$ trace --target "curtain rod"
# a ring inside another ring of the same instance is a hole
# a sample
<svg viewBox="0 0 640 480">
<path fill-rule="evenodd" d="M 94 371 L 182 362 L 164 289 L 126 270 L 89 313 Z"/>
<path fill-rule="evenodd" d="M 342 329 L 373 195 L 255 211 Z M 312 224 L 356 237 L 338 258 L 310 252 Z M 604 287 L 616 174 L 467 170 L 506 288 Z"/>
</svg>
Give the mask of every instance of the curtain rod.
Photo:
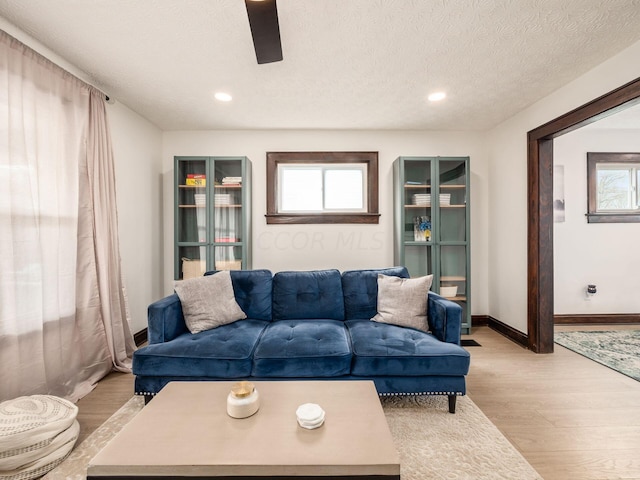
<svg viewBox="0 0 640 480">
<path fill-rule="evenodd" d="M 76 80 L 97 91 L 102 95 L 107 103 L 111 104 L 115 104 L 115 99 L 111 97 L 95 86 L 89 83 L 67 69 L 61 66 L 36 50 L 0 28 L 0 34 L 6 35 L 12 44 L 19 44 L 22 48 L 27 49 L 32 52 L 44 61 L 59 69 L 64 73 L 76 79 Z"/>
</svg>

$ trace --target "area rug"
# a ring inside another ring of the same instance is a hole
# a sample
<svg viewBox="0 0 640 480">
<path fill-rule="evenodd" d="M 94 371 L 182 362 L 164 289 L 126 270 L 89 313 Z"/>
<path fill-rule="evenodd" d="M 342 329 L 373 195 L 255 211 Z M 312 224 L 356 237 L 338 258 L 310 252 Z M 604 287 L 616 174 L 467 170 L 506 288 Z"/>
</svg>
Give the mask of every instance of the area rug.
<svg viewBox="0 0 640 480">
<path fill-rule="evenodd" d="M 400 455 L 402 480 L 446 479 L 451 480 L 524 480 L 543 479 L 468 397 L 458 397 L 456 414 L 449 414 L 446 396 L 419 396 L 415 397 L 385 397 L 381 400 L 395 444 Z M 47 480 L 70 479 L 78 480 L 86 478 L 86 469 L 89 462 L 112 437 L 143 407 L 142 398 L 134 397 L 75 449 L 67 460 L 43 478 Z"/>
<path fill-rule="evenodd" d="M 555 343 L 567 348 L 586 357 L 634 379 L 640 382 L 640 330 L 618 330 L 614 331 L 584 331 L 556 332 L 554 336 Z"/>
</svg>

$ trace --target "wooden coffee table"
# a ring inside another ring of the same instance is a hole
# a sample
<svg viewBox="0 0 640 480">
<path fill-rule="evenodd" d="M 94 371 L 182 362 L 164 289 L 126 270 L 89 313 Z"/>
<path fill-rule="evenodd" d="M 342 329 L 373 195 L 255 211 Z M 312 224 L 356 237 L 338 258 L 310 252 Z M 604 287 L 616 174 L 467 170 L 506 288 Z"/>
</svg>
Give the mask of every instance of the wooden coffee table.
<svg viewBox="0 0 640 480">
<path fill-rule="evenodd" d="M 226 414 L 226 398 L 233 382 L 171 382 L 94 457 L 88 468 L 87 479 L 156 479 L 167 478 L 261 479 L 268 478 L 291 479 L 400 479 L 399 459 L 373 381 L 278 381 L 274 382 L 255 382 L 260 398 L 260 409 L 255 415 L 244 419 L 233 419 Z M 296 408 L 303 403 L 317 403 L 326 411 L 325 423 L 317 430 L 305 430 L 296 423 Z"/>
</svg>

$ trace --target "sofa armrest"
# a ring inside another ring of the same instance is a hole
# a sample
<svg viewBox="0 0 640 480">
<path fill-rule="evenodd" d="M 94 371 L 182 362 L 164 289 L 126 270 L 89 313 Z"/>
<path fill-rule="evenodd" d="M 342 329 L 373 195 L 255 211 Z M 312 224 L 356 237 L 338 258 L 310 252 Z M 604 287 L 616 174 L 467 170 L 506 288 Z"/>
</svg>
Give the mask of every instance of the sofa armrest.
<svg viewBox="0 0 640 480">
<path fill-rule="evenodd" d="M 428 319 L 429 327 L 434 336 L 441 341 L 460 345 L 462 316 L 462 308 L 457 304 L 438 295 L 433 292 L 428 292 Z"/>
<path fill-rule="evenodd" d="M 148 340 L 149 344 L 161 343 L 169 341 L 188 331 L 185 322 L 181 304 L 178 295 L 175 293 L 153 303 L 148 307 Z"/>
</svg>

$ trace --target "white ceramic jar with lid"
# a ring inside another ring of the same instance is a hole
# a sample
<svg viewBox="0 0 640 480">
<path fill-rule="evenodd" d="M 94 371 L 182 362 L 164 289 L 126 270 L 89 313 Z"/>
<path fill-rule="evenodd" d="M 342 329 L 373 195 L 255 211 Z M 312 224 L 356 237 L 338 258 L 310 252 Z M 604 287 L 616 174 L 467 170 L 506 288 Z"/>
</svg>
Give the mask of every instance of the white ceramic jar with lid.
<svg viewBox="0 0 640 480">
<path fill-rule="evenodd" d="M 257 412 L 259 408 L 259 394 L 253 383 L 244 381 L 233 384 L 231 391 L 228 395 L 227 400 L 227 412 L 229 416 L 240 419 L 249 417 Z"/>
</svg>

